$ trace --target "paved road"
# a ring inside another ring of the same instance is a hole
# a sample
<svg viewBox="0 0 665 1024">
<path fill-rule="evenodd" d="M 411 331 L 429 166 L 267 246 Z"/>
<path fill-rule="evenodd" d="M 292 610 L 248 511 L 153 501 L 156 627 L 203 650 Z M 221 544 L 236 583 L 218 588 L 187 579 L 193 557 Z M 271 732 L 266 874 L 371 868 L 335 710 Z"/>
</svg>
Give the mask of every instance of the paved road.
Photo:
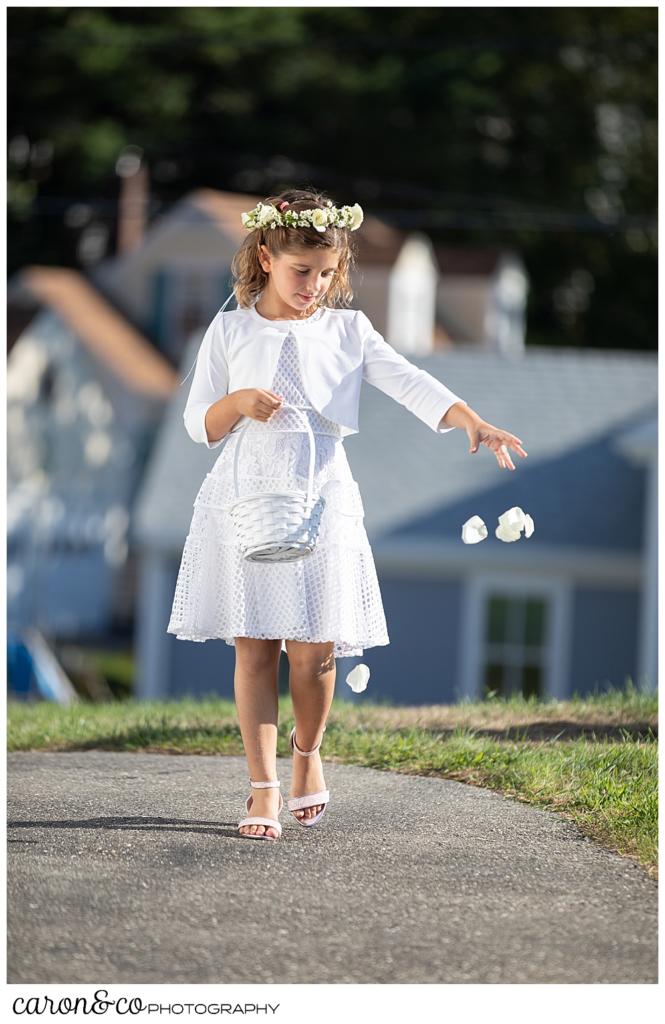
<svg viewBox="0 0 665 1024">
<path fill-rule="evenodd" d="M 283 838 L 275 844 L 240 838 L 235 830 L 247 791 L 245 758 L 91 752 L 73 753 L 15 753 L 8 756 L 8 983 L 15 983 L 604 983 L 655 983 L 657 979 L 657 884 L 638 866 L 585 839 L 574 826 L 555 816 L 484 790 L 441 779 L 408 776 L 323 762 L 332 800 L 320 825 L 307 832 L 283 811 Z M 283 794 L 288 795 L 290 761 L 278 760 Z M 257 975 L 255 957 L 264 964 Z"/>
</svg>

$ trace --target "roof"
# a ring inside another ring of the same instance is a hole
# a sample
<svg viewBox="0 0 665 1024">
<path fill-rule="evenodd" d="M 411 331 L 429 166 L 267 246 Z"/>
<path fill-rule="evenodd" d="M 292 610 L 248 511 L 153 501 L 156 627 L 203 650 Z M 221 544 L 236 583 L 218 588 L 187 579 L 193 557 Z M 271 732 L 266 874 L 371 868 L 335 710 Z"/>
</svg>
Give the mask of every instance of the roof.
<svg viewBox="0 0 665 1024">
<path fill-rule="evenodd" d="M 30 297 L 55 312 L 92 354 L 108 367 L 129 389 L 152 398 L 166 399 L 170 397 L 178 381 L 176 371 L 145 337 L 122 316 L 80 273 L 72 269 L 32 265 L 25 268 L 15 275 L 11 285 L 14 296 Z"/>
<path fill-rule="evenodd" d="M 473 514 L 481 515 L 492 535 L 500 513 L 517 504 L 534 517 L 536 542 L 636 551 L 641 541 L 641 513 L 644 473 L 613 449 L 614 435 L 652 415 L 657 396 L 656 354 L 529 347 L 519 359 L 473 349 L 453 349 L 410 360 L 447 384 L 487 420 L 520 436 L 529 455 L 525 460 L 514 454 L 515 471 L 499 470 L 494 454 L 482 446 L 471 456 L 465 432 L 456 430 L 440 436 L 383 393 L 365 383 L 361 393 L 359 432 L 343 441 L 351 468 L 363 496 L 365 523 L 370 539 L 417 536 L 459 539 L 462 523 Z M 134 519 L 137 540 L 177 557 L 190 525 L 193 502 L 204 477 L 224 450 L 194 444 L 185 432 L 182 416 L 188 389 L 184 386 L 167 409 L 140 494 Z M 190 366 L 199 340 L 192 341 L 183 365 Z"/>
<path fill-rule="evenodd" d="M 517 504 L 534 518 L 537 539 L 550 544 L 630 551 L 640 549 L 642 534 L 643 471 L 614 449 L 615 435 L 653 416 L 657 397 L 656 354 L 549 347 L 529 347 L 515 360 L 494 352 L 480 352 L 463 347 L 421 358 L 417 363 L 443 381 L 487 420 L 521 438 L 528 458 L 510 452 L 516 471 L 499 469 L 494 454 L 482 446 L 471 456 L 466 432 L 456 430 L 442 436 L 422 436 L 419 421 L 408 415 L 395 420 L 395 403 L 372 387 L 365 388 L 358 433 L 347 446 L 350 464 L 365 499 L 367 532 L 374 536 L 460 538 L 462 524 L 472 515 L 481 515 L 492 537 L 501 512 Z M 395 465 L 400 467 L 399 479 L 392 473 Z"/>
</svg>

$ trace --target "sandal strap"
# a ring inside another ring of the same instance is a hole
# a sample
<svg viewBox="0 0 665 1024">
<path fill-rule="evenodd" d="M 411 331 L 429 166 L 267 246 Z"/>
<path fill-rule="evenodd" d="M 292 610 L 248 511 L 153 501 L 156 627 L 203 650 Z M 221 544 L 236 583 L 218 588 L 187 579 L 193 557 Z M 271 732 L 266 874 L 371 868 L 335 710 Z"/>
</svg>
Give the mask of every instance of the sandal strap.
<svg viewBox="0 0 665 1024">
<path fill-rule="evenodd" d="M 240 823 L 239 821 L 238 828 L 246 825 L 255 824 L 262 824 L 276 829 L 281 834 L 282 827 L 279 821 L 265 817 L 255 816 L 245 817 Z"/>
<path fill-rule="evenodd" d="M 250 812 L 250 808 L 255 798 L 251 795 L 246 798 L 245 805 L 247 814 Z M 279 804 L 277 814 L 281 813 L 284 805 L 284 801 L 281 792 L 279 794 Z"/>
<path fill-rule="evenodd" d="M 323 735 L 316 746 L 312 750 L 308 751 L 301 750 L 301 748 L 297 745 L 295 733 L 296 733 L 296 728 L 294 727 L 291 733 L 290 740 L 295 750 L 303 756 L 311 756 L 319 750 L 323 739 Z M 326 728 L 324 725 L 322 732 L 325 732 Z"/>
<path fill-rule="evenodd" d="M 329 802 L 330 796 L 328 789 L 312 794 L 307 794 L 301 797 L 295 797 L 288 799 L 287 806 L 289 810 L 303 809 L 312 806 Z"/>
<path fill-rule="evenodd" d="M 282 783 L 278 780 L 270 781 L 252 781 L 250 778 L 250 786 L 254 788 L 275 788 L 279 787 Z"/>
</svg>

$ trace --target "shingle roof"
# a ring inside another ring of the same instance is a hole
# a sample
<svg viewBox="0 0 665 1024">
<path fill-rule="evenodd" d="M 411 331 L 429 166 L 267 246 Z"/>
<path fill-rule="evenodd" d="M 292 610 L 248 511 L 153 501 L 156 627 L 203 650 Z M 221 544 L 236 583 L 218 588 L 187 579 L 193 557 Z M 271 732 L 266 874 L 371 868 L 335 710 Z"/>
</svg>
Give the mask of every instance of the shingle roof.
<svg viewBox="0 0 665 1024">
<path fill-rule="evenodd" d="M 170 397 L 178 381 L 175 370 L 153 345 L 104 299 L 94 287 L 78 272 L 67 268 L 28 266 L 15 276 L 14 291 L 22 290 L 54 311 L 93 354 L 133 391 L 154 398 L 162 399 Z"/>
</svg>

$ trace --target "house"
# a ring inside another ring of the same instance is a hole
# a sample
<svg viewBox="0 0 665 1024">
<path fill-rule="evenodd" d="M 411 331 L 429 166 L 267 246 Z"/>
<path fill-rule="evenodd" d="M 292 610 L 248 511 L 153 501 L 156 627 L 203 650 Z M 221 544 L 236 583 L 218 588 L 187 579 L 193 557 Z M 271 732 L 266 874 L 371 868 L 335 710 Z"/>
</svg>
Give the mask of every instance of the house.
<svg viewBox="0 0 665 1024">
<path fill-rule="evenodd" d="M 363 495 L 366 528 L 374 553 L 391 643 L 367 650 L 361 660 L 372 669 L 369 690 L 355 696 L 343 681 L 356 659 L 339 659 L 336 696 L 414 704 L 453 702 L 480 697 L 488 691 L 562 698 L 624 684 L 627 678 L 654 690 L 656 686 L 656 357 L 649 353 L 528 347 L 519 361 L 501 352 L 463 346 L 412 359 L 462 396 L 488 420 L 521 436 L 529 458 L 513 455 L 516 471 L 500 470 L 492 453 L 482 447 L 472 456 L 464 431 L 436 436 L 406 410 L 372 387 L 362 388 L 359 433 L 344 440 L 348 458 Z M 137 696 L 146 698 L 217 693 L 232 698 L 234 651 L 220 639 L 193 644 L 166 633 L 177 570 L 198 487 L 223 451 L 193 444 L 182 428 L 185 387 L 164 417 L 137 504 L 133 535 L 143 563 L 137 614 Z M 499 514 L 517 504 L 535 519 L 535 534 L 508 545 L 493 536 Z M 489 536 L 478 545 L 464 545 L 461 526 L 472 515 L 483 517 Z M 201 335 L 194 336 L 183 365 L 190 365 Z"/>
<path fill-rule="evenodd" d="M 33 266 L 15 277 L 10 285 L 13 303 L 36 306 L 38 310 L 12 345 L 7 370 L 8 503 L 7 554 L 8 622 L 17 629 L 32 625 L 55 637 L 102 634 L 128 614 L 126 595 L 132 588 L 128 550 L 128 530 L 135 494 L 164 407 L 177 385 L 177 372 L 134 327 L 111 307 L 91 284 L 74 270 Z"/>
</svg>

